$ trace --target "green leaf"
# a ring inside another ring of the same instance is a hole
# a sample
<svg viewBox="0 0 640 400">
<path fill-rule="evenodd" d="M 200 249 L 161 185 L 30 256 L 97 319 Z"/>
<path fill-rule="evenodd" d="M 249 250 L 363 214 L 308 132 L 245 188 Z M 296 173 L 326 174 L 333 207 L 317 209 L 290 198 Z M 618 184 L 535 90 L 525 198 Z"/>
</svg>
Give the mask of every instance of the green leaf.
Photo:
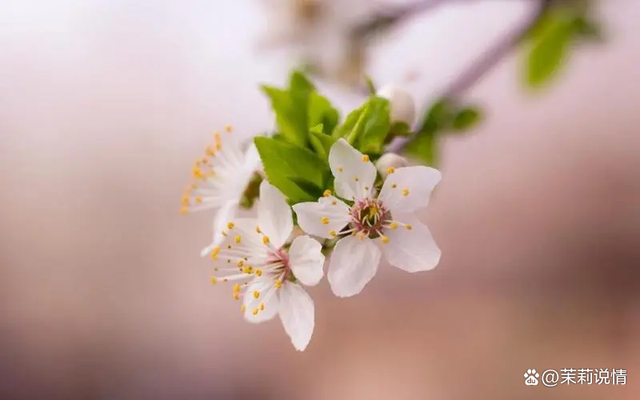
<svg viewBox="0 0 640 400">
<path fill-rule="evenodd" d="M 337 109 L 333 107 L 327 98 L 316 92 L 311 92 L 309 99 L 308 122 L 308 127 L 314 127 L 319 124 L 323 124 L 323 132 L 330 134 L 332 133 L 339 122 L 339 113 Z"/>
<path fill-rule="evenodd" d="M 299 183 L 305 180 L 310 184 L 322 188 L 326 180 L 326 175 L 330 173 L 329 167 L 326 161 L 320 158 L 314 153 L 306 148 L 286 142 L 264 137 L 256 137 L 254 140 L 260 156 L 267 176 L 271 184 L 278 188 L 289 200 L 293 204 L 304 201 L 313 201 L 318 200 L 307 192 L 308 187 L 302 188 Z"/>
<path fill-rule="evenodd" d="M 295 71 L 291 74 L 288 89 L 281 89 L 273 86 L 263 85 L 262 88 L 271 101 L 271 105 L 276 115 L 276 121 L 279 132 L 285 139 L 291 143 L 306 147 L 308 132 L 308 120 L 309 98 L 311 94 L 315 89 L 312 83 L 300 71 Z"/>
<path fill-rule="evenodd" d="M 367 86 L 370 96 L 375 96 L 377 92 L 377 90 L 373 81 L 371 77 L 367 76 L 365 76 Z"/>
<path fill-rule="evenodd" d="M 592 42 L 602 42 L 604 39 L 604 35 L 603 30 L 601 24 L 597 21 L 591 19 L 585 15 L 576 18 L 574 27 L 577 38 Z"/>
<path fill-rule="evenodd" d="M 567 60 L 569 51 L 577 29 L 576 21 L 577 17 L 571 10 L 564 8 L 548 11 L 532 32 L 532 47 L 527 57 L 526 66 L 526 82 L 533 87 L 539 87 L 549 82 L 562 68 Z"/>
<path fill-rule="evenodd" d="M 318 198 L 322 197 L 324 191 L 323 187 L 319 186 L 312 182 L 304 178 L 294 177 L 296 178 L 291 178 L 291 181 L 296 184 L 299 188 L 309 195 L 313 200 L 317 200 Z"/>
<path fill-rule="evenodd" d="M 323 133 L 321 125 L 315 127 L 310 130 L 310 141 L 320 158 L 324 159 L 328 159 L 328 155 L 330 150 L 336 139 L 329 135 Z"/>
<path fill-rule="evenodd" d="M 390 131 L 390 104 L 388 100 L 380 97 L 372 97 L 369 101 L 365 110 L 364 116 L 355 128 L 356 148 L 364 153 L 381 154 L 385 140 Z"/>
<path fill-rule="evenodd" d="M 406 145 L 405 150 L 406 154 L 411 158 L 415 159 L 427 165 L 437 165 L 438 159 L 438 138 L 435 132 L 420 132 Z"/>
<path fill-rule="evenodd" d="M 344 123 L 336 129 L 334 131 L 332 135 L 335 139 L 337 139 L 345 137 L 351 133 L 361 116 L 366 106 L 366 102 L 364 105 L 352 111 L 347 117 Z"/>
<path fill-rule="evenodd" d="M 453 118 L 452 125 L 453 130 L 458 131 L 466 131 L 474 127 L 481 121 L 482 117 L 481 110 L 476 107 L 468 107 L 460 109 L 457 113 Z"/>
<path fill-rule="evenodd" d="M 451 124 L 451 122 L 455 115 L 455 107 L 448 99 L 443 99 L 434 103 L 430 109 L 428 110 L 421 126 L 418 130 L 418 134 L 428 132 L 432 133 L 440 130 L 447 129 Z"/>
</svg>

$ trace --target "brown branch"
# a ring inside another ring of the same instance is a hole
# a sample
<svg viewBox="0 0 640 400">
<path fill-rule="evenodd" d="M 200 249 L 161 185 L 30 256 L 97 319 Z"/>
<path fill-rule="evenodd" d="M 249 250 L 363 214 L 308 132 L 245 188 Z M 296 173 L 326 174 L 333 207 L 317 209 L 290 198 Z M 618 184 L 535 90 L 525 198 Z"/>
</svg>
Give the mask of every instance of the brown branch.
<svg viewBox="0 0 640 400">
<path fill-rule="evenodd" d="M 527 19 L 513 30 L 499 40 L 490 48 L 480 56 L 480 58 L 454 80 L 443 92 L 440 98 L 456 102 L 483 77 L 498 64 L 520 44 L 521 44 L 531 30 L 538 22 L 555 0 L 539 0 L 539 4 Z M 398 138 L 390 144 L 388 150 L 394 152 L 400 152 L 409 141 L 409 138 Z"/>
</svg>

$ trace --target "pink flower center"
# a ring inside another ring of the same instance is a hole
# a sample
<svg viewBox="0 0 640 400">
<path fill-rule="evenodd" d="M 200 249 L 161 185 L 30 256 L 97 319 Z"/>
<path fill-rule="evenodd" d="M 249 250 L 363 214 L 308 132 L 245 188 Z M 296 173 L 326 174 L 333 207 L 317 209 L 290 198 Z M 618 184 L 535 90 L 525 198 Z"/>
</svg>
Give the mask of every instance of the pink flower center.
<svg viewBox="0 0 640 400">
<path fill-rule="evenodd" d="M 380 201 L 372 199 L 365 199 L 361 200 L 358 200 L 351 209 L 351 226 L 357 233 L 361 233 L 370 238 L 376 238 L 382 236 L 382 233 L 389 221 L 391 221 L 391 214 L 385 206 Z"/>
</svg>

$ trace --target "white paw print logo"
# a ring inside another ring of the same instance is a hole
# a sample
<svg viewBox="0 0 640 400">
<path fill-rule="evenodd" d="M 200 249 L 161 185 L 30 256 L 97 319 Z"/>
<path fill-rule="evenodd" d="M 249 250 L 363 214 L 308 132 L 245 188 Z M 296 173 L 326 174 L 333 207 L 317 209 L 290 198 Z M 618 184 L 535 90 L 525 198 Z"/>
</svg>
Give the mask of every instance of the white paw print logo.
<svg viewBox="0 0 640 400">
<path fill-rule="evenodd" d="M 529 369 L 524 374 L 525 381 L 525 385 L 529 386 L 533 386 L 538 385 L 539 381 L 538 379 L 540 375 L 536 371 L 535 369 Z"/>
</svg>

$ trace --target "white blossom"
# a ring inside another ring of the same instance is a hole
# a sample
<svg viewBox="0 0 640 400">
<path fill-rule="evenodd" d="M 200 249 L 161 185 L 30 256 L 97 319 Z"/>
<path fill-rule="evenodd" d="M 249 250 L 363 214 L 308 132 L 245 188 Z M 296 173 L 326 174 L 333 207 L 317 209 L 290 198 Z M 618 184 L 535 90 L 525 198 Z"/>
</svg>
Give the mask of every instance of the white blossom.
<svg viewBox="0 0 640 400">
<path fill-rule="evenodd" d="M 232 132 L 231 126 L 226 126 L 224 133 L 214 132 L 214 143 L 206 148 L 205 156 L 196 160 L 192 173 L 194 181 L 186 188 L 182 198 L 182 205 L 181 212 L 186 213 L 210 209 L 215 209 L 215 214 L 213 220 L 214 244 L 222 240 L 221 233 L 227 220 L 233 219 L 239 209 L 239 205 L 248 186 L 254 174 L 261 169 L 261 162 L 255 145 L 251 143 L 244 149 L 243 144 Z"/>
<path fill-rule="evenodd" d="M 401 122 L 405 123 L 411 127 L 415 121 L 416 109 L 413 97 L 405 90 L 397 86 L 391 85 L 387 85 L 378 90 L 377 95 L 390 101 L 390 118 L 392 123 Z"/>
<path fill-rule="evenodd" d="M 441 253 L 426 225 L 420 222 L 415 212 L 427 206 L 430 193 L 441 178 L 440 172 L 430 167 L 416 166 L 396 169 L 391 167 L 379 193 L 375 190 L 376 169 L 367 156 L 357 151 L 341 138 L 331 148 L 329 158 L 330 167 L 335 179 L 334 183 L 336 194 L 345 201 L 334 196 L 328 191 L 316 202 L 301 203 L 294 205 L 300 227 L 309 234 L 328 239 L 339 238 L 330 259 L 328 278 L 335 295 L 342 297 L 352 296 L 360 292 L 376 273 L 382 254 L 394 266 L 409 272 L 427 271 L 434 268 L 439 262 Z"/>
<path fill-rule="evenodd" d="M 285 330 L 297 350 L 302 351 L 307 347 L 314 329 L 314 302 L 301 285 L 314 286 L 323 278 L 324 256 L 321 252 L 322 244 L 306 235 L 296 237 L 289 247 L 285 245 L 293 230 L 293 222 L 291 210 L 283 194 L 265 180 L 261 183 L 257 219 L 239 219 L 227 222 L 221 243 L 207 247 L 203 253 L 211 256 L 214 261 L 216 270 L 223 274 L 212 277 L 212 282 L 235 282 L 233 297 L 237 300 L 242 299 L 241 310 L 246 320 L 253 323 L 258 323 L 269 320 L 279 315 Z"/>
</svg>

